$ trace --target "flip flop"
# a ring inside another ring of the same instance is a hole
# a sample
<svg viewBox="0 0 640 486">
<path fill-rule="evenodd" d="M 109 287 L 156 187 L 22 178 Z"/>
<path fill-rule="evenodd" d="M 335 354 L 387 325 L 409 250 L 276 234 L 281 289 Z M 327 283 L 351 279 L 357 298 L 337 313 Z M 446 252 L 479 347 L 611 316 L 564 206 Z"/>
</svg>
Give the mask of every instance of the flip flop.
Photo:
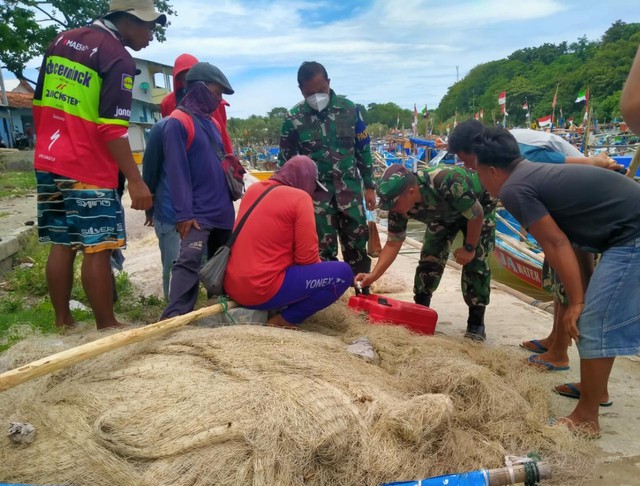
<svg viewBox="0 0 640 486">
<path fill-rule="evenodd" d="M 559 418 L 555 417 L 550 417 L 547 422 L 548 425 L 552 427 L 562 427 L 568 430 L 577 437 L 589 440 L 596 440 L 601 438 L 601 434 L 596 432 L 589 431 L 585 426 L 577 426 L 571 421 L 568 418 L 564 417 Z"/>
<path fill-rule="evenodd" d="M 535 354 L 528 357 L 527 360 L 528 364 L 536 367 L 544 369 L 548 371 L 563 371 L 571 369 L 569 366 L 557 366 L 550 363 L 539 358 L 538 354 Z"/>
<path fill-rule="evenodd" d="M 557 386 L 552 389 L 558 395 L 574 399 L 580 399 L 580 390 L 572 383 L 563 383 L 570 391 L 569 392 L 557 390 Z M 609 407 L 613 405 L 613 402 L 611 400 L 604 402 L 600 402 L 600 407 Z"/>
<path fill-rule="evenodd" d="M 539 340 L 533 339 L 535 340 L 526 341 L 520 344 L 519 346 L 524 349 L 538 354 L 543 353 L 548 351 L 548 350 L 544 345 L 543 346 Z M 528 346 L 529 342 L 532 346 Z"/>
</svg>

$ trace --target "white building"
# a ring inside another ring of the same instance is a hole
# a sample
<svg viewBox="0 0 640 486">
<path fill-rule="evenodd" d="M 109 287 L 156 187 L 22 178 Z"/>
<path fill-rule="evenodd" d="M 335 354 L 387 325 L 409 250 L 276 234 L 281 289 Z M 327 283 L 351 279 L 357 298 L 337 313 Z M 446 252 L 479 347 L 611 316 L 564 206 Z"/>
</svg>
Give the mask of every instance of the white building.
<svg viewBox="0 0 640 486">
<path fill-rule="evenodd" d="M 138 58 L 134 58 L 136 66 L 140 73 L 135 76 L 132 108 L 130 120 L 129 135 L 131 147 L 134 152 L 142 152 L 146 146 L 146 137 L 152 125 L 161 119 L 160 103 L 164 96 L 172 90 L 172 66 Z"/>
</svg>

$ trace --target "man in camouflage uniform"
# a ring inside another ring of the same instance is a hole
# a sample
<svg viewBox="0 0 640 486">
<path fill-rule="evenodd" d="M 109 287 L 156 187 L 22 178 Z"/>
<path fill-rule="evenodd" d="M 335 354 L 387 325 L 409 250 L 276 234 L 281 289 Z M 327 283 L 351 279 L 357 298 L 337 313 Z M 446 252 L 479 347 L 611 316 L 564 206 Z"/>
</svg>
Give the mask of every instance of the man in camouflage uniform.
<svg viewBox="0 0 640 486">
<path fill-rule="evenodd" d="M 464 246 L 454 251 L 456 261 L 462 265 L 462 292 L 469 311 L 465 337 L 480 341 L 485 339 L 484 313 L 490 297 L 490 271 L 489 258 L 495 242 L 495 200 L 490 198 L 480 184 L 476 174 L 461 167 L 451 166 L 438 166 L 421 170 L 414 174 L 401 165 L 395 164 L 386 170 L 379 185 L 380 209 L 389 209 L 388 230 L 388 240 L 372 273 L 356 275 L 356 281 L 368 286 L 379 278 L 395 259 L 405 238 L 408 219 L 412 218 L 427 224 L 419 263 L 416 270 L 414 286 L 414 301 L 429 307 L 432 295 L 439 285 L 453 240 L 460 230 L 464 236 Z"/>
<path fill-rule="evenodd" d="M 356 105 L 342 96 L 337 96 L 329 86 L 330 81 L 324 66 L 315 62 L 304 62 L 298 70 L 298 81 L 301 92 L 305 99 L 292 108 L 286 117 L 281 130 L 279 166 L 295 155 L 307 155 L 317 164 L 320 181 L 327 187 L 328 192 L 315 192 L 314 197 L 316 228 L 318 233 L 320 258 L 324 261 L 337 260 L 339 235 L 344 261 L 348 263 L 355 274 L 369 271 L 372 263 L 366 252 L 368 231 L 363 202 L 363 187 L 367 210 L 375 209 L 375 195 L 373 177 L 373 164 L 366 126 Z"/>
<path fill-rule="evenodd" d="M 561 323 L 568 308 L 568 300 L 561 281 L 545 259 L 542 271 L 543 288 L 554 297 L 554 321 L 552 330 L 547 338 L 523 341 L 519 346 L 535 353 L 528 358 L 530 364 L 540 369 L 551 371 L 566 369 L 569 364 L 568 348 L 570 344 L 570 337 L 561 331 Z M 613 170 L 622 168 L 604 154 L 592 157 L 586 157 L 557 135 L 522 129 L 509 130 L 518 143 L 521 155 L 531 162 L 548 163 L 587 164 Z M 476 169 L 477 157 L 474 151 L 474 142 L 483 132 L 485 128 L 483 124 L 475 120 L 468 120 L 459 124 L 449 138 L 448 149 L 464 162 L 465 168 Z M 585 288 L 593 271 L 593 255 L 574 247 L 575 253 L 581 268 L 582 275 L 586 275 Z M 555 388 L 557 392 L 575 395 L 574 389 L 580 389 L 580 383 L 570 383 Z"/>
</svg>

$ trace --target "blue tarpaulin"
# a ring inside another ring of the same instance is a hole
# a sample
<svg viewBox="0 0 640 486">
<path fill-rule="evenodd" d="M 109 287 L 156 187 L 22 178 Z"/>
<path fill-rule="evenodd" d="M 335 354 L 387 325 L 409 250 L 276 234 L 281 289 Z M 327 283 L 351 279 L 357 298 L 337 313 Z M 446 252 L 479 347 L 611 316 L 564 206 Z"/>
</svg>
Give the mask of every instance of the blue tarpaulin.
<svg viewBox="0 0 640 486">
<path fill-rule="evenodd" d="M 427 140 L 423 139 L 410 137 L 409 139 L 412 144 L 419 146 L 426 146 L 430 148 L 435 148 L 435 142 L 431 140 Z"/>
</svg>

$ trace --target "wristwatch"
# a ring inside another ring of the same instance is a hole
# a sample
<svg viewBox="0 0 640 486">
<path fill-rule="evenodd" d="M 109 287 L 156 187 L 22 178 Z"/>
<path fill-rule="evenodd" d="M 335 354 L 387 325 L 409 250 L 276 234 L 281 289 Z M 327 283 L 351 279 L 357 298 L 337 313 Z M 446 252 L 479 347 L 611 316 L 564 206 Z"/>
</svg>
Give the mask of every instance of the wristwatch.
<svg viewBox="0 0 640 486">
<path fill-rule="evenodd" d="M 476 249 L 476 245 L 472 245 L 468 243 L 465 242 L 464 247 L 465 251 L 470 252 L 474 252 Z"/>
</svg>

